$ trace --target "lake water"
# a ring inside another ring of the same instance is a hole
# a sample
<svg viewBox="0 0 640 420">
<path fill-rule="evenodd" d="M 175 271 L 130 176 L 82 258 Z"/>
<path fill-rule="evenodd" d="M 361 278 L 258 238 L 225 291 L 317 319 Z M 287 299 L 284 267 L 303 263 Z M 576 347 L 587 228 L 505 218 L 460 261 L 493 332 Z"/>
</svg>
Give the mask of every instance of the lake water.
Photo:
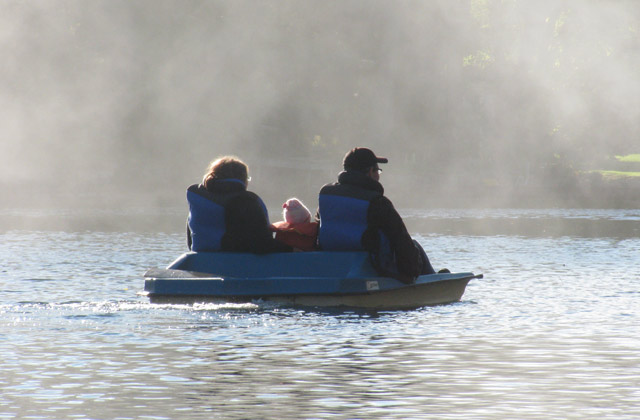
<svg viewBox="0 0 640 420">
<path fill-rule="evenodd" d="M 149 267 L 164 267 L 185 250 L 183 209 L 159 211 L 26 211 L 16 209 L 0 211 L 0 419 L 488 419 L 640 419 L 640 210 L 404 210 L 411 231 L 427 250 L 435 267 L 484 274 L 484 279 L 471 281 L 461 302 L 409 311 L 361 312 L 281 307 L 265 304 L 180 306 L 151 304 L 141 295 L 144 272 Z"/>
</svg>

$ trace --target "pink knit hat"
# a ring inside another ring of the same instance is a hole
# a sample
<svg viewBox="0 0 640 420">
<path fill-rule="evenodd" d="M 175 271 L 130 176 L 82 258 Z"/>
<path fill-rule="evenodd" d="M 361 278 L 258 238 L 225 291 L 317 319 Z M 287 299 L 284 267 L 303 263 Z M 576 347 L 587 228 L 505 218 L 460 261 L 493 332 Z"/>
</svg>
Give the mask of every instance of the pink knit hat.
<svg viewBox="0 0 640 420">
<path fill-rule="evenodd" d="M 289 198 L 283 205 L 283 217 L 285 221 L 291 224 L 298 224 L 308 222 L 310 221 L 311 214 L 301 201 L 295 198 Z"/>
</svg>

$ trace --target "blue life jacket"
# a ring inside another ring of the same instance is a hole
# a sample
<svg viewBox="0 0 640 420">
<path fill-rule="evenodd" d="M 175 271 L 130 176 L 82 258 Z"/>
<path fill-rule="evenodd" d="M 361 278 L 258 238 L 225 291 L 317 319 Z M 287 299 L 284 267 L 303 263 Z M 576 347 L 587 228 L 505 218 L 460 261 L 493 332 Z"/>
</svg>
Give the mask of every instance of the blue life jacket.
<svg viewBox="0 0 640 420">
<path fill-rule="evenodd" d="M 227 204 L 234 198 L 241 194 L 249 193 L 243 188 L 236 191 L 221 193 L 213 193 L 209 191 L 202 185 L 194 184 L 187 189 L 187 199 L 189 206 L 188 226 L 191 234 L 191 250 L 196 251 L 220 251 L 222 238 L 226 232 L 225 216 Z M 235 182 L 240 183 L 244 186 L 243 182 L 235 179 L 219 180 L 218 182 Z M 266 205 L 260 200 L 265 216 L 267 215 Z"/>
<path fill-rule="evenodd" d="M 377 192 L 342 184 L 331 184 L 322 188 L 319 197 L 319 205 L 320 223 L 318 239 L 320 248 L 324 250 L 336 251 L 359 250 L 365 250 L 361 239 L 368 226 L 368 213 L 371 200 L 382 195 Z"/>
</svg>

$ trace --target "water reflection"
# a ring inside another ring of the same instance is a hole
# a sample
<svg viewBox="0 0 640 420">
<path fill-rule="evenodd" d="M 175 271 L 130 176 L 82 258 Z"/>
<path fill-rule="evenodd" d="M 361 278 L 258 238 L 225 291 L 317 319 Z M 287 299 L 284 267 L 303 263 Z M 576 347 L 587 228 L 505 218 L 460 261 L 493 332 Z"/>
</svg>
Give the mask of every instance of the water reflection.
<svg viewBox="0 0 640 420">
<path fill-rule="evenodd" d="M 474 418 L 634 418 L 640 375 L 637 361 L 638 335 L 630 336 L 627 321 L 602 312 L 585 317 L 584 326 L 550 312 L 539 318 L 523 307 L 517 311 L 510 305 L 489 311 L 483 295 L 480 303 L 462 303 L 413 311 L 383 314 L 373 317 L 350 314 L 329 315 L 284 308 L 246 308 L 133 307 L 121 312 L 137 325 L 129 331 L 120 324 L 111 326 L 96 317 L 84 320 L 64 315 L 74 342 L 49 329 L 60 321 L 41 322 L 38 327 L 46 331 L 43 337 L 32 335 L 7 337 L 17 352 L 5 359 L 2 400 L 21 406 L 18 416 L 50 414 L 54 419 L 89 411 L 114 418 L 127 412 L 132 418 L 164 408 L 160 418 L 204 418 L 215 413 L 225 418 L 455 418 L 454 413 Z M 609 325 L 592 324 L 605 319 L 612 321 Z M 5 357 L 9 350 L 3 343 L 0 349 Z M 28 329 L 30 325 L 17 323 L 17 329 Z M 151 309 L 155 317 L 145 320 Z M 578 406 L 579 412 L 564 410 Z"/>
<path fill-rule="evenodd" d="M 184 248 L 183 233 L 87 232 L 10 232 L 1 235 L 0 256 L 4 266 L 0 284 L 0 418 L 107 418 L 208 419 L 285 418 L 486 419 L 507 418 L 530 419 L 634 419 L 640 417 L 640 358 L 640 276 L 637 267 L 640 238 L 612 233 L 597 237 L 583 236 L 436 234 L 426 231 L 417 237 L 437 266 L 485 273 L 485 279 L 471 281 L 461 302 L 411 311 L 362 312 L 291 308 L 260 302 L 250 304 L 154 305 L 136 294 L 143 286 L 141 275 L 148 267 L 170 262 Z"/>
</svg>

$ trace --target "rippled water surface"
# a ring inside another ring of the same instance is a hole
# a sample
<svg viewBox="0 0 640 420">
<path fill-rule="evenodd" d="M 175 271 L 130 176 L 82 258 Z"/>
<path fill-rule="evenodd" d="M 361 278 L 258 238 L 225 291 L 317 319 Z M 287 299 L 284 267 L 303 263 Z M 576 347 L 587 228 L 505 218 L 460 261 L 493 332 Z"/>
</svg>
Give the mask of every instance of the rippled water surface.
<svg viewBox="0 0 640 420">
<path fill-rule="evenodd" d="M 485 279 L 471 281 L 461 302 L 409 311 L 379 312 L 351 312 L 271 306 L 264 303 L 190 306 L 153 305 L 137 293 L 143 288 L 142 273 L 149 267 L 165 266 L 185 250 L 183 231 L 47 229 L 5 229 L 0 232 L 0 419 L 209 419 L 213 418 L 466 419 L 640 419 L 640 211 L 538 210 L 407 211 L 408 225 L 428 252 L 435 267 L 484 273 Z M 5 222 L 15 215 L 4 213 Z"/>
</svg>

